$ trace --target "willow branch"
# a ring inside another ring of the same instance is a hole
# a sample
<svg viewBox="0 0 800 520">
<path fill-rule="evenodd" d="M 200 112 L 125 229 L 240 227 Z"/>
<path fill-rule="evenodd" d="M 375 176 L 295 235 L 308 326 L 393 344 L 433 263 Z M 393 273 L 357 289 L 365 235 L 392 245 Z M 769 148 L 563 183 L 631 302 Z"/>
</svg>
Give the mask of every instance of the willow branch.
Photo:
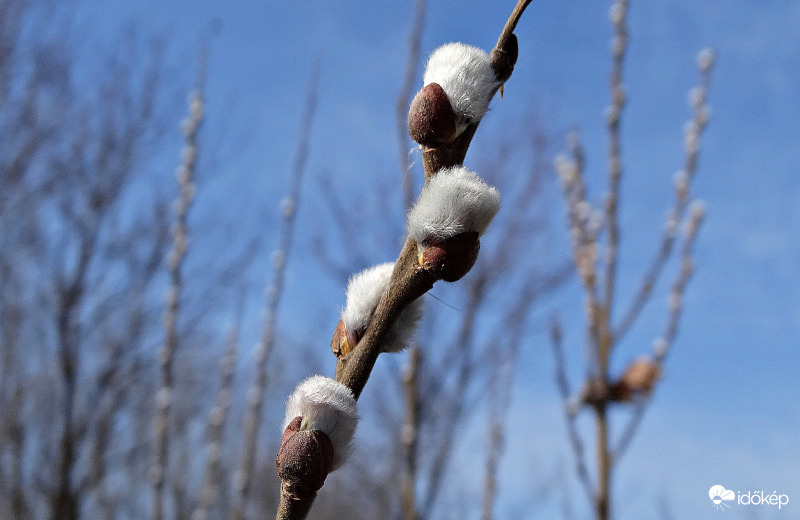
<svg viewBox="0 0 800 520">
<path fill-rule="evenodd" d="M 492 520 L 495 501 L 498 488 L 497 477 L 500 461 L 504 450 L 507 428 L 508 413 L 511 403 L 514 378 L 514 371 L 523 339 L 528 317 L 540 291 L 540 281 L 531 276 L 521 291 L 512 311 L 503 324 L 507 344 L 501 358 L 495 393 L 496 399 L 492 407 L 489 431 L 489 446 L 487 455 L 483 494 L 481 501 L 481 520 Z"/>
<path fill-rule="evenodd" d="M 585 159 L 583 148 L 579 136 L 573 132 L 568 138 L 571 157 L 560 155 L 556 158 L 554 166 L 561 180 L 562 192 L 568 208 L 568 220 L 572 247 L 573 259 L 584 289 L 586 300 L 587 326 L 587 342 L 588 358 L 596 363 L 595 371 L 601 372 L 604 364 L 599 357 L 604 310 L 598 296 L 597 281 L 597 257 L 598 243 L 597 238 L 601 225 L 595 211 L 587 200 L 585 183 L 583 179 Z"/>
<path fill-rule="evenodd" d="M 551 323 L 551 344 L 554 352 L 556 372 L 556 380 L 564 405 L 565 417 L 571 446 L 575 457 L 576 471 L 590 501 L 594 498 L 594 491 L 586 462 L 584 443 L 577 430 L 576 417 L 576 412 L 570 404 L 572 393 L 566 371 L 566 359 L 563 348 L 563 334 L 559 320 L 553 316 Z"/>
<path fill-rule="evenodd" d="M 627 333 L 635 322 L 648 299 L 671 253 L 676 238 L 678 225 L 684 219 L 689 201 L 691 180 L 695 177 L 699 153 L 699 140 L 707 124 L 709 110 L 706 101 L 706 93 L 710 83 L 712 67 L 711 62 L 712 58 L 708 58 L 708 63 L 699 63 L 701 77 L 699 85 L 690 92 L 690 100 L 693 110 L 693 119 L 687 124 L 686 135 L 686 153 L 684 167 L 678 174 L 675 180 L 675 200 L 667 220 L 659 246 L 643 277 L 642 282 L 619 322 L 614 329 L 613 336 L 617 342 Z"/>
<path fill-rule="evenodd" d="M 348 386 L 358 399 L 363 389 L 380 352 L 382 339 L 394 322 L 396 315 L 409 304 L 432 288 L 435 278 L 418 264 L 416 243 L 408 238 L 395 265 L 390 284 L 390 288 L 382 297 L 367 326 L 365 333 L 354 350 L 349 354 L 338 359 L 336 371 L 336 380 Z M 434 147 L 426 147 L 422 153 L 426 182 L 438 171 L 443 168 L 462 164 L 479 123 L 473 123 L 450 144 L 444 144 Z M 501 36 L 491 55 L 493 67 L 498 77 L 510 77 L 518 53 L 516 37 L 508 32 L 508 28 L 513 28 L 530 0 L 520 0 L 512 13 Z"/>
<path fill-rule="evenodd" d="M 678 328 L 683 307 L 682 298 L 693 271 L 692 252 L 698 230 L 703 218 L 702 205 L 696 205 L 693 209 L 686 227 L 685 238 L 681 254 L 681 262 L 680 269 L 672 286 L 670 294 L 668 316 L 662 337 L 656 340 L 654 348 L 654 361 L 661 368 L 666 357 L 677 336 Z M 635 408 L 629 421 L 623 431 L 612 455 L 615 462 L 626 452 L 637 432 L 645 411 L 652 399 L 652 394 L 648 394 Z"/>
<path fill-rule="evenodd" d="M 418 433 L 420 421 L 420 400 L 419 381 L 421 357 L 421 353 L 418 345 L 413 345 L 409 351 L 408 364 L 403 374 L 403 385 L 405 397 L 406 413 L 406 419 L 401 431 L 401 441 L 403 450 L 404 472 L 402 497 L 405 520 L 417 520 L 418 516 L 416 506 L 415 492 L 416 488 Z"/>
<path fill-rule="evenodd" d="M 197 508 L 192 516 L 192 520 L 206 520 L 210 519 L 211 510 L 219 495 L 220 482 L 222 474 L 222 448 L 224 429 L 230 408 L 233 383 L 233 379 L 239 344 L 239 325 L 243 311 L 244 303 L 243 296 L 238 303 L 237 316 L 237 323 L 230 328 L 227 340 L 227 349 L 220 363 L 220 388 L 217 395 L 216 403 L 210 412 L 207 428 L 208 442 L 206 450 L 207 458 L 204 483 Z"/>
<path fill-rule="evenodd" d="M 625 94 L 622 82 L 622 72 L 628 37 L 626 23 L 628 0 L 618 0 L 612 8 L 612 22 L 616 31 L 612 46 L 613 60 L 610 82 L 612 102 L 607 115 L 607 123 L 609 135 L 609 157 L 608 161 L 609 175 L 609 192 L 606 202 L 606 221 L 608 236 L 608 242 L 604 294 L 604 304 L 606 316 L 610 317 L 613 305 L 619 239 L 618 206 L 621 172 L 620 135 L 620 120 L 625 101 Z M 607 337 L 600 348 L 611 349 L 611 337 Z"/>
<path fill-rule="evenodd" d="M 203 109 L 203 101 L 199 91 L 195 91 L 190 97 L 189 117 L 185 122 L 183 130 L 186 142 L 183 152 L 183 161 L 178 171 L 178 179 L 180 194 L 177 204 L 173 234 L 173 248 L 168 259 L 170 283 L 167 299 L 167 309 L 164 323 L 165 331 L 165 340 L 159 355 L 160 379 L 160 388 L 157 394 L 157 409 L 155 421 L 156 445 L 156 459 L 152 469 L 152 477 L 154 489 L 153 516 L 154 520 L 162 520 L 164 512 L 164 488 L 169 459 L 169 423 L 173 391 L 173 360 L 178 341 L 177 322 L 183 285 L 182 274 L 182 266 L 186 254 L 188 238 L 187 222 L 188 214 L 194 195 L 193 175 L 196 166 L 197 150 L 197 134 L 202 121 Z"/>
<path fill-rule="evenodd" d="M 294 238 L 296 210 L 302 193 L 302 181 L 306 167 L 311 130 L 316 113 L 320 65 L 316 63 L 310 79 L 300 127 L 297 147 L 291 170 L 289 194 L 282 203 L 283 218 L 280 233 L 279 246 L 274 255 L 272 281 L 268 291 L 268 299 L 265 312 L 263 333 L 256 354 L 255 379 L 248 393 L 248 408 L 245 423 L 245 437 L 236 486 L 232 518 L 238 520 L 243 519 L 246 502 L 256 458 L 258 434 L 261 421 L 263 399 L 267 381 L 267 361 L 274 344 L 278 310 L 283 292 L 286 266 Z"/>
<path fill-rule="evenodd" d="M 384 339 L 401 311 L 432 288 L 437 278 L 429 271 L 423 268 L 418 260 L 417 242 L 408 237 L 394 266 L 388 288 L 382 295 L 366 326 L 365 332 L 349 352 L 333 351 L 338 354 L 335 379 L 350 389 L 355 399 L 359 398 L 382 349 Z M 441 169 L 462 164 L 478 124 L 473 122 L 451 143 L 424 149 L 422 155 L 426 182 Z M 510 77 L 518 53 L 516 37 L 511 33 L 529 0 L 520 0 L 511 16 L 501 37 L 490 56 L 491 64 L 497 78 L 502 82 Z M 287 520 L 297 520 L 305 518 L 315 497 L 315 492 L 298 496 L 283 483 L 280 504 L 277 518 Z"/>
<path fill-rule="evenodd" d="M 396 112 L 397 133 L 401 171 L 403 175 L 402 185 L 403 189 L 403 207 L 407 209 L 411 207 L 413 200 L 414 184 L 409 158 L 407 122 L 408 112 L 408 107 L 411 101 L 418 63 L 420 58 L 421 39 L 424 25 L 426 6 L 426 0 L 415 0 L 415 12 L 409 42 L 409 52 L 403 84 L 397 101 Z"/>
</svg>

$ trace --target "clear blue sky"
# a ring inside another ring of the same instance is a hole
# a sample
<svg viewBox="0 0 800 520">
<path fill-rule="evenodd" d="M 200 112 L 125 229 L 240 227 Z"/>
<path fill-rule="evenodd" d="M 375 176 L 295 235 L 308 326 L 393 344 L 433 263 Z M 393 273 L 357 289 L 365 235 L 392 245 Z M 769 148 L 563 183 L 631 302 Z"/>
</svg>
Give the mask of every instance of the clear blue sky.
<svg viewBox="0 0 800 520">
<path fill-rule="evenodd" d="M 623 301 L 654 249 L 672 193 L 672 178 L 683 162 L 683 126 L 690 116 L 686 94 L 696 81 L 694 54 L 704 46 L 716 49 L 718 57 L 710 92 L 711 122 L 701 142 L 701 162 L 693 193 L 706 202 L 707 214 L 696 249 L 695 276 L 688 289 L 680 335 L 668 362 L 666 375 L 635 444 L 619 468 L 615 505 L 620 519 L 647 519 L 663 496 L 677 518 L 800 518 L 800 448 L 796 439 L 800 426 L 800 276 L 800 145 L 800 3 L 788 1 L 633 0 L 629 15 L 631 38 L 624 79 L 630 99 L 623 120 L 624 181 L 621 216 L 624 235 L 620 276 Z M 211 19 L 221 21 L 221 32 L 212 39 L 208 76 L 207 142 L 225 142 L 199 206 L 233 208 L 225 218 L 246 222 L 277 218 L 277 211 L 266 216 L 248 208 L 275 208 L 284 194 L 307 79 L 315 58 L 323 60 L 320 107 L 309 164 L 311 176 L 327 168 L 337 171 L 339 186 L 373 173 L 397 171 L 394 108 L 404 68 L 412 2 L 196 1 L 87 2 L 82 3 L 79 19 L 89 21 L 88 40 L 114 38 L 121 23 L 132 21 L 144 34 L 167 34 L 170 65 L 193 69 L 195 49 Z M 589 184 L 595 202 L 603 195 L 606 139 L 603 114 L 608 101 L 609 41 L 608 2 L 535 0 L 519 25 L 520 59 L 502 101 L 496 99 L 481 134 L 533 105 L 553 130 L 579 128 L 587 148 Z M 503 469 L 504 488 L 498 513 L 517 511 L 537 478 L 537 467 L 548 477 L 560 461 L 580 513 L 583 497 L 570 469 L 572 464 L 552 375 L 552 359 L 546 346 L 529 350 L 521 365 L 513 416 L 516 427 L 531 434 L 512 439 Z M 422 52 L 454 39 L 490 49 L 511 8 L 511 0 L 476 3 L 430 0 Z M 327 285 L 321 293 L 304 284 L 305 273 L 317 268 L 310 259 L 308 239 L 299 239 L 290 273 L 285 315 L 303 329 L 321 315 L 316 303 L 325 292 L 335 295 L 326 307 L 334 313 L 342 289 Z M 712 510 L 706 492 L 715 483 L 743 493 L 747 489 L 788 493 L 792 501 L 786 510 L 736 508 L 723 514 Z M 644 320 L 620 348 L 617 369 L 639 352 L 648 350 L 667 313 L 663 289 L 649 306 Z M 581 292 L 573 285 L 552 303 L 568 324 L 567 347 L 580 353 L 582 336 Z M 301 209 L 301 232 L 313 225 L 306 210 Z M 477 478 L 464 488 L 478 490 Z"/>
</svg>

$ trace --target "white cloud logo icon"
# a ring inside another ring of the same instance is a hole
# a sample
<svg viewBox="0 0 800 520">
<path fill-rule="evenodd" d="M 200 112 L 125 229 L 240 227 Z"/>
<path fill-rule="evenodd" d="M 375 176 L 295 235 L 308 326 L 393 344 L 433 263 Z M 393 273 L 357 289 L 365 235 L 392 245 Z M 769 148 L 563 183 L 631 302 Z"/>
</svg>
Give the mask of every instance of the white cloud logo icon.
<svg viewBox="0 0 800 520">
<path fill-rule="evenodd" d="M 726 508 L 732 507 L 724 502 L 735 501 L 735 493 L 731 490 L 726 489 L 723 485 L 714 485 L 709 490 L 709 497 L 714 505 L 714 509 L 723 510 Z"/>
</svg>

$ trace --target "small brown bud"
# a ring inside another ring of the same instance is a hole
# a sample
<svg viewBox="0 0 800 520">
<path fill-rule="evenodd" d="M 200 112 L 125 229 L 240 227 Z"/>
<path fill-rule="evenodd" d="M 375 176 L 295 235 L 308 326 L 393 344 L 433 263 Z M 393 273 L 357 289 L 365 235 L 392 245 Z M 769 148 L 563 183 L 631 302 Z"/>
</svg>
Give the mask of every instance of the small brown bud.
<svg viewBox="0 0 800 520">
<path fill-rule="evenodd" d="M 297 417 L 289 423 L 284 432 L 276 462 L 277 472 L 282 481 L 284 491 L 297 499 L 304 500 L 313 498 L 324 483 L 333 466 L 334 454 L 332 443 L 326 434 L 318 430 L 301 430 L 302 417 Z"/>
<path fill-rule="evenodd" d="M 512 33 L 508 37 L 502 44 L 502 47 L 495 47 L 490 54 L 491 65 L 499 82 L 505 82 L 511 75 L 514 69 L 514 66 L 518 58 L 519 46 L 516 35 Z"/>
<path fill-rule="evenodd" d="M 427 245 L 423 244 L 418 244 L 418 262 L 423 268 L 437 278 L 449 282 L 455 282 L 468 273 L 476 261 L 480 248 L 479 233 L 472 231 L 459 234 L 445 240 Z"/>
<path fill-rule="evenodd" d="M 446 93 L 438 83 L 429 83 L 420 90 L 414 98 L 410 106 L 408 121 L 409 135 L 417 142 L 425 146 L 433 147 L 443 143 L 450 143 L 456 136 L 456 116 Z"/>
<path fill-rule="evenodd" d="M 612 399 L 621 402 L 630 402 L 636 394 L 646 396 L 650 394 L 661 375 L 661 367 L 648 358 L 644 357 L 633 361 L 627 368 L 618 381 L 612 385 Z"/>
<path fill-rule="evenodd" d="M 340 319 L 334 332 L 331 342 L 331 348 L 336 358 L 348 355 L 353 349 L 357 343 L 357 339 L 354 334 L 350 333 L 346 328 L 344 322 Z"/>
</svg>

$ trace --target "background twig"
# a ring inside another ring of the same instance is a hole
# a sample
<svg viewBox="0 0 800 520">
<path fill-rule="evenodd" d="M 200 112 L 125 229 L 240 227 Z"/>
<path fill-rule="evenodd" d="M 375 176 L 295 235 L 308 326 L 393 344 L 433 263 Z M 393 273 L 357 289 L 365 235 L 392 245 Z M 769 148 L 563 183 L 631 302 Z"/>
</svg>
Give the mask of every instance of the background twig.
<svg viewBox="0 0 800 520">
<path fill-rule="evenodd" d="M 244 427 L 244 436 L 242 454 L 235 484 L 235 492 L 231 518 L 238 520 L 244 518 L 246 504 L 256 457 L 258 434 L 261 421 L 264 396 L 267 382 L 267 361 L 274 344 L 278 310 L 283 292 L 286 268 L 294 238 L 296 213 L 302 192 L 302 182 L 306 167 L 311 131 L 316 113 L 321 65 L 319 60 L 312 71 L 301 120 L 297 145 L 290 175 L 289 195 L 282 201 L 281 211 L 283 216 L 279 238 L 279 245 L 273 256 L 272 281 L 268 290 L 262 337 L 256 352 L 254 381 L 248 393 L 248 407 Z"/>
</svg>

